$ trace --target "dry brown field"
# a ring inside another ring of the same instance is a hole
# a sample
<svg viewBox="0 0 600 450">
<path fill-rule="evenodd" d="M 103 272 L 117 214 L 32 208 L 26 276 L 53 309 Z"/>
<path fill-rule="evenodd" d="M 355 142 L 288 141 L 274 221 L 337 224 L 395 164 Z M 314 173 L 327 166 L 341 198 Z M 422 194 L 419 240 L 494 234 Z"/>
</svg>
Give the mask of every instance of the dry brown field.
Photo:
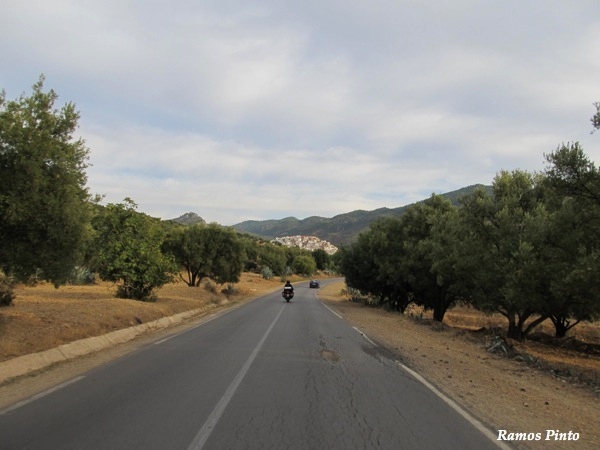
<svg viewBox="0 0 600 450">
<path fill-rule="evenodd" d="M 45 350 L 83 338 L 101 335 L 115 330 L 148 322 L 167 316 L 199 308 L 215 309 L 233 302 L 245 301 L 257 295 L 280 288 L 282 283 L 278 277 L 266 281 L 259 274 L 244 273 L 240 282 L 235 285 L 236 293 L 228 297 L 219 291 L 224 288 L 211 283 L 195 288 L 190 288 L 182 281 L 166 285 L 157 292 L 159 298 L 154 302 L 145 302 L 115 298 L 116 285 L 102 281 L 92 285 L 68 285 L 57 288 L 48 283 L 41 283 L 34 286 L 17 286 L 16 297 L 12 306 L 0 308 L 0 362 L 14 357 Z M 293 282 L 300 277 L 290 277 Z"/>
</svg>

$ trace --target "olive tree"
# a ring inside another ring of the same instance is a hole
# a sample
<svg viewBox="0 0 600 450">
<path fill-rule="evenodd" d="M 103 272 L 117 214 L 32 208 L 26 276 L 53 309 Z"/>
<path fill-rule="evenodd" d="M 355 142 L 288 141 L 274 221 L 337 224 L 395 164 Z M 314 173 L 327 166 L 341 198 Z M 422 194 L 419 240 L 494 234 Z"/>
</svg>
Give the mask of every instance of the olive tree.
<svg viewBox="0 0 600 450">
<path fill-rule="evenodd" d="M 557 337 L 563 337 L 566 332 L 582 320 L 593 320 L 600 317 L 600 281 L 597 274 L 600 270 L 600 246 L 597 242 L 597 237 L 600 232 L 600 171 L 584 152 L 579 143 L 562 145 L 545 157 L 549 164 L 546 169 L 546 184 L 554 213 L 553 218 L 553 236 L 549 243 L 555 251 L 552 291 L 554 296 L 549 313 L 550 319 L 554 324 Z"/>
<path fill-rule="evenodd" d="M 317 269 L 322 271 L 328 269 L 331 264 L 331 256 L 323 249 L 317 249 L 311 252 L 312 256 L 315 261 Z"/>
<path fill-rule="evenodd" d="M 539 324 L 548 318 L 547 302 L 550 271 L 546 258 L 548 247 L 543 244 L 549 222 L 547 209 L 539 190 L 540 176 L 516 169 L 512 172 L 502 171 L 495 177 L 493 184 L 493 196 L 480 189 L 464 200 L 461 210 L 465 224 L 469 226 L 471 257 L 474 262 L 471 275 L 473 283 L 472 300 L 475 306 L 485 311 L 498 312 L 508 319 L 508 338 L 522 339 Z"/>
<path fill-rule="evenodd" d="M 317 269 L 317 265 L 315 261 L 311 256 L 305 255 L 301 255 L 296 257 L 293 264 L 292 269 L 296 274 L 307 276 L 311 276 Z"/>
<path fill-rule="evenodd" d="M 461 298 L 463 293 L 459 287 L 462 283 L 456 251 L 460 238 L 457 227 L 453 226 L 458 219 L 457 210 L 449 200 L 435 194 L 425 201 L 409 207 L 401 219 L 404 226 L 404 248 L 405 254 L 403 270 L 408 287 L 415 303 L 433 311 L 433 319 L 442 323 L 446 312 L 455 302 Z"/>
<path fill-rule="evenodd" d="M 123 203 L 107 205 L 93 220 L 95 235 L 93 244 L 95 267 L 101 279 L 118 283 L 117 296 L 145 301 L 152 301 L 156 299 L 155 290 L 172 281 L 177 268 L 170 256 L 163 253 L 161 249 L 165 239 L 165 230 L 158 220 L 136 211 L 137 205 L 130 199 L 126 198 Z"/>
<path fill-rule="evenodd" d="M 51 281 L 57 286 L 66 282 L 71 271 L 81 258 L 83 245 L 88 235 L 89 211 L 89 195 L 85 186 L 88 151 L 83 140 L 73 137 L 78 125 L 79 115 L 73 103 L 67 103 L 59 109 L 54 106 L 59 96 L 52 90 L 44 91 L 44 77 L 40 76 L 30 96 L 22 95 L 14 101 L 7 101 L 4 91 L 0 96 L 0 270 L 18 279 L 26 279 L 35 275 Z"/>
<path fill-rule="evenodd" d="M 401 220 L 395 217 L 384 217 L 375 221 L 368 230 L 360 234 L 355 242 L 348 247 L 341 248 L 336 255 L 340 271 L 344 275 L 348 286 L 376 298 L 377 306 L 388 306 L 394 310 L 403 312 L 410 303 L 411 299 L 407 279 L 406 252 L 404 246 L 405 229 Z"/>
<path fill-rule="evenodd" d="M 173 255 L 178 265 L 185 271 L 186 277 L 179 275 L 189 287 L 198 287 L 203 278 L 210 278 L 218 284 L 238 282 L 242 271 L 245 258 L 244 244 L 233 229 L 223 227 L 217 224 L 196 224 L 176 230 L 168 240 L 166 247 Z"/>
</svg>

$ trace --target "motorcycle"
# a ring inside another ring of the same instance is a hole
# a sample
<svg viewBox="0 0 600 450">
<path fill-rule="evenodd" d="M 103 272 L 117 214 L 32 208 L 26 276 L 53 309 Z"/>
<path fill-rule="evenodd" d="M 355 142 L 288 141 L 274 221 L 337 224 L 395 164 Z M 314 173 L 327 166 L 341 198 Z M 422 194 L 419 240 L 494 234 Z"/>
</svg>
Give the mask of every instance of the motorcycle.
<svg viewBox="0 0 600 450">
<path fill-rule="evenodd" d="M 282 293 L 282 297 L 288 302 L 294 297 L 294 293 L 292 289 L 284 289 Z"/>
</svg>

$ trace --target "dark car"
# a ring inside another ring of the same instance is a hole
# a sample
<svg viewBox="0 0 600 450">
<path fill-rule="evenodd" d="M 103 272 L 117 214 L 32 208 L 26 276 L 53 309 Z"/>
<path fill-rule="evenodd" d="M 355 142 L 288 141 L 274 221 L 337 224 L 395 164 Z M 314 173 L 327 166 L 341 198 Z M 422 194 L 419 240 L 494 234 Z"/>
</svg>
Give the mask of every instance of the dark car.
<svg viewBox="0 0 600 450">
<path fill-rule="evenodd" d="M 317 290 L 320 286 L 320 284 L 318 280 L 311 280 L 309 284 L 309 288 L 317 288 Z"/>
</svg>

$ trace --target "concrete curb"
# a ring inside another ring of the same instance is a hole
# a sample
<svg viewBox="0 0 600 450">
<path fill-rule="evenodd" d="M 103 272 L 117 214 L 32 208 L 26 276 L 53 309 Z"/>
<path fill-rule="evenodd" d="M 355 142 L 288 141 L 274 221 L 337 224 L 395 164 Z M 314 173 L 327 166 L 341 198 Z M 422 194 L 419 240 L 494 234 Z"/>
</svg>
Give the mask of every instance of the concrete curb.
<svg viewBox="0 0 600 450">
<path fill-rule="evenodd" d="M 167 328 L 174 325 L 179 324 L 188 319 L 203 313 L 212 308 L 212 305 L 176 314 L 175 316 L 164 317 L 148 323 L 114 331 L 107 334 L 83 339 L 40 352 L 21 356 L 0 363 L 0 384 L 10 379 L 43 369 L 53 364 L 96 352 L 112 346 L 130 341 L 143 334 Z"/>
</svg>

